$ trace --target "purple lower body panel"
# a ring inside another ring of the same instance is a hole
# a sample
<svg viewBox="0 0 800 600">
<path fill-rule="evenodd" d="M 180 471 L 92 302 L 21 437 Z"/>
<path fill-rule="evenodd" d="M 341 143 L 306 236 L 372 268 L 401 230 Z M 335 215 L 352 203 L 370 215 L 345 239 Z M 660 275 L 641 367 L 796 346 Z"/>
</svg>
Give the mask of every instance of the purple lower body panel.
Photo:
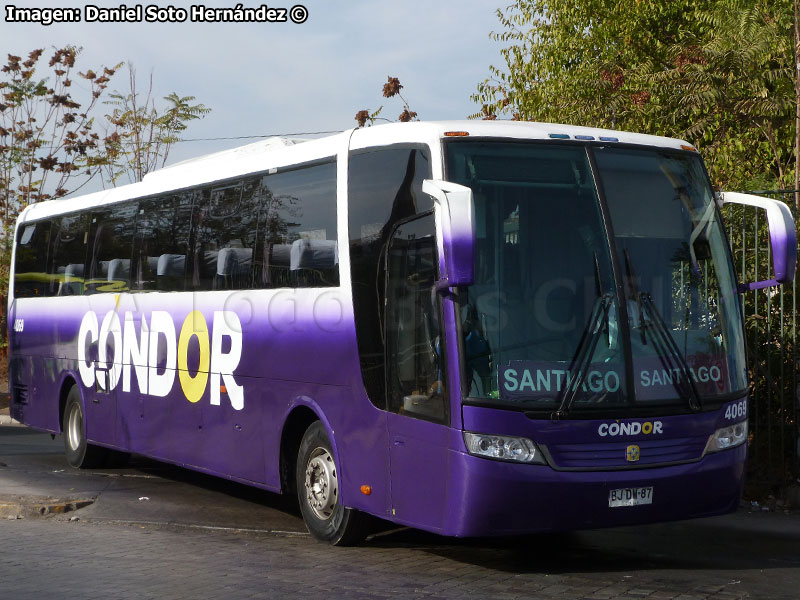
<svg viewBox="0 0 800 600">
<path fill-rule="evenodd" d="M 608 471 L 557 471 L 547 466 L 505 463 L 454 452 L 451 461 L 461 476 L 453 482 L 449 499 L 448 518 L 443 534 L 457 536 L 494 536 L 623 526 L 710 516 L 731 512 L 738 506 L 743 481 L 746 449 L 741 446 L 735 449 L 710 455 L 695 463 L 652 468 Z M 652 504 L 609 507 L 610 490 L 652 487 Z"/>
</svg>

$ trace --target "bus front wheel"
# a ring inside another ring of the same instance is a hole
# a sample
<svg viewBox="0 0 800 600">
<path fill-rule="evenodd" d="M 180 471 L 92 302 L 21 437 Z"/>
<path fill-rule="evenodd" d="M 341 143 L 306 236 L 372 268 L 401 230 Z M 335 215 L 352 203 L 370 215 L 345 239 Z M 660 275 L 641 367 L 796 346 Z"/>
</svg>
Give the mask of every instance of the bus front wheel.
<svg viewBox="0 0 800 600">
<path fill-rule="evenodd" d="M 334 545 L 353 545 L 363 540 L 367 536 L 366 516 L 354 509 L 347 508 L 342 505 L 340 497 L 340 482 L 331 444 L 325 429 L 320 421 L 315 421 L 306 431 L 300 444 L 296 470 L 296 484 L 302 516 L 310 533 L 318 540 L 326 541 Z"/>
<path fill-rule="evenodd" d="M 86 429 L 85 418 L 80 394 L 77 385 L 73 385 L 68 394 L 63 417 L 62 430 L 64 438 L 65 452 L 68 464 L 75 468 L 95 468 L 103 465 L 107 455 L 106 449 L 88 443 L 86 437 Z"/>
</svg>

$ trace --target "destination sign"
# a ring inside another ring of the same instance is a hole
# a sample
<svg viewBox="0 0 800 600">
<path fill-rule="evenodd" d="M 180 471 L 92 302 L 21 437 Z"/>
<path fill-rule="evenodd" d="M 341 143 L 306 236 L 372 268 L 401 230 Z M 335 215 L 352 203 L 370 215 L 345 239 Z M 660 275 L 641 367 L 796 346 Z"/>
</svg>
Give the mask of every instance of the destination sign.
<svg viewBox="0 0 800 600">
<path fill-rule="evenodd" d="M 552 400 L 562 396 L 563 391 L 580 381 L 578 401 L 582 394 L 597 395 L 614 394 L 625 386 L 625 367 L 618 363 L 592 363 L 587 367 L 583 376 L 576 370 L 570 370 L 570 363 L 563 361 L 512 361 L 499 369 L 499 394 L 502 399 L 511 401 Z M 654 400 L 678 397 L 685 384 L 683 370 L 677 366 L 667 365 L 658 357 L 634 358 L 634 377 L 636 397 L 640 400 Z M 729 381 L 726 362 L 723 358 L 704 355 L 691 355 L 687 360 L 689 372 L 699 394 L 704 395 L 720 393 L 729 387 Z"/>
</svg>

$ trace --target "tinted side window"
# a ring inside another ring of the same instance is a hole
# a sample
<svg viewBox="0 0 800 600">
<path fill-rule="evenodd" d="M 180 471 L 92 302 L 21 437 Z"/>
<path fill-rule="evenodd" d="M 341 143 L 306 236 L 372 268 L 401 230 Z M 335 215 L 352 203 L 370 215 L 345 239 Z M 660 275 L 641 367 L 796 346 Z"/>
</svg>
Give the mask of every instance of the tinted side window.
<svg viewBox="0 0 800 600">
<path fill-rule="evenodd" d="M 337 286 L 339 282 L 336 209 L 336 162 L 330 162 L 265 176 L 262 181 L 262 212 L 263 232 L 260 236 L 256 279 L 258 287 L 314 287 Z"/>
<path fill-rule="evenodd" d="M 52 275 L 50 291 L 52 295 L 81 295 L 83 291 L 85 272 L 87 237 L 87 215 L 83 214 L 55 217 L 50 238 L 50 249 L 48 261 L 48 274 Z"/>
<path fill-rule="evenodd" d="M 48 295 L 51 289 L 50 278 L 46 273 L 47 269 L 47 256 L 51 225 L 50 221 L 41 221 L 21 226 L 18 230 L 17 235 L 15 262 L 14 290 L 16 297 L 40 297 Z"/>
<path fill-rule="evenodd" d="M 184 289 L 189 251 L 193 197 L 199 194 L 195 190 L 179 194 L 148 199 L 140 202 L 136 221 L 132 262 L 132 289 L 142 290 L 180 291 Z"/>
<path fill-rule="evenodd" d="M 437 277 L 438 257 L 433 214 L 404 223 L 395 229 L 388 251 L 386 322 L 388 408 L 392 411 L 432 421 L 445 422 L 447 417 L 447 405 L 444 390 L 444 346 L 440 331 L 440 317 L 438 297 L 434 288 Z"/>
<path fill-rule="evenodd" d="M 200 290 L 229 289 L 243 289 L 251 287 L 253 258 L 256 242 L 260 192 L 260 177 L 203 189 L 201 202 L 195 204 L 193 212 L 195 225 L 191 271 L 191 289 Z"/>
<path fill-rule="evenodd" d="M 349 229 L 351 272 L 356 331 L 364 385 L 371 401 L 382 408 L 385 404 L 385 373 L 384 346 L 381 334 L 384 302 L 385 250 L 391 237 L 393 228 L 399 221 L 432 208 L 433 200 L 422 192 L 422 180 L 431 177 L 430 153 L 426 146 L 404 145 L 351 154 L 349 162 Z"/>
<path fill-rule="evenodd" d="M 130 203 L 92 213 L 89 234 L 89 245 L 90 249 L 84 293 L 115 292 L 126 291 L 130 288 L 131 257 L 133 237 L 133 228 L 138 210 L 138 203 Z"/>
</svg>

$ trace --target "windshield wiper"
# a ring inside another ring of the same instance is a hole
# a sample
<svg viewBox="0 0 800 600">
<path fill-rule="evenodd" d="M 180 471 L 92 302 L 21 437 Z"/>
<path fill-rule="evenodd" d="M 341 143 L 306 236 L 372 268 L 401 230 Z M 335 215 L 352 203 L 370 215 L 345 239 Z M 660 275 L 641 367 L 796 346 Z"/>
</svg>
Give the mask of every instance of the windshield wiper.
<svg viewBox="0 0 800 600">
<path fill-rule="evenodd" d="M 669 359 L 668 354 L 677 362 L 684 380 L 688 382 L 688 397 L 690 410 L 701 411 L 701 401 L 689 368 L 685 359 L 662 317 L 655 306 L 650 293 L 644 292 L 639 292 L 635 282 L 635 274 L 628 250 L 624 249 L 624 254 L 630 294 L 636 301 L 638 310 L 640 332 L 642 344 L 647 345 L 646 331 L 652 327 L 656 334 L 653 345 L 665 366 L 671 370 L 675 368 Z M 651 320 L 645 320 L 644 313 L 645 307 L 651 316 Z"/>
<path fill-rule="evenodd" d="M 557 420 L 567 416 L 571 406 L 586 377 L 586 372 L 596 349 L 602 329 L 601 325 L 608 317 L 610 307 L 614 298 L 613 294 L 607 293 L 599 297 L 595 303 L 592 314 L 583 332 L 580 344 L 567 374 L 574 373 L 573 378 L 569 380 L 563 391 L 563 397 L 557 410 L 550 415 L 552 419 Z"/>
<path fill-rule="evenodd" d="M 662 357 L 662 361 L 666 361 L 667 357 L 663 355 L 663 350 L 669 352 L 678 364 L 684 380 L 688 383 L 687 389 L 690 409 L 694 411 L 701 411 L 702 403 L 689 367 L 683 355 L 655 305 L 650 294 L 642 292 L 639 297 L 640 304 L 646 308 L 651 319 L 640 324 L 642 330 L 651 328 L 655 331 L 661 344 L 654 343 L 654 346 Z M 671 365 L 664 364 L 670 369 L 675 368 Z"/>
</svg>

